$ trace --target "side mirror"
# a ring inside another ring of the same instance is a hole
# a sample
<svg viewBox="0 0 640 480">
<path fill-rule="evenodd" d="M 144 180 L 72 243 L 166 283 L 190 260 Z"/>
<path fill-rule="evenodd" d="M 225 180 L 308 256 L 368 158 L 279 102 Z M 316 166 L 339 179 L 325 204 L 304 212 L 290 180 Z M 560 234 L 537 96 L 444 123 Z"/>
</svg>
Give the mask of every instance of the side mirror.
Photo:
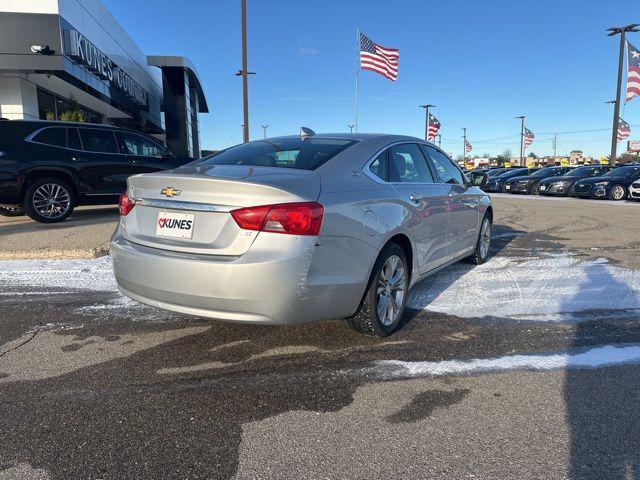
<svg viewBox="0 0 640 480">
<path fill-rule="evenodd" d="M 488 180 L 488 175 L 485 173 L 475 172 L 475 173 L 471 178 L 471 184 L 474 186 L 478 187 L 482 187 L 486 185 Z"/>
</svg>

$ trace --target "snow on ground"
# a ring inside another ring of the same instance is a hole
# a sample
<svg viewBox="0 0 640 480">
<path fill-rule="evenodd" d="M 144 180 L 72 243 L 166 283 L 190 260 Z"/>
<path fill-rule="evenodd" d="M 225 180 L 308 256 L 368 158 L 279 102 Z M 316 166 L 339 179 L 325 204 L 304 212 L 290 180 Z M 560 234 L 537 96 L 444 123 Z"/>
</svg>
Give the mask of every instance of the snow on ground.
<svg viewBox="0 0 640 480">
<path fill-rule="evenodd" d="M 484 264 L 474 267 L 460 263 L 426 279 L 414 288 L 408 300 L 408 307 L 464 317 L 494 317 L 546 321 L 572 321 L 580 319 L 580 312 L 597 310 L 618 312 L 617 315 L 640 315 L 640 272 L 612 265 L 605 258 L 587 262 L 567 254 L 562 254 L 536 258 L 494 257 Z"/>
<path fill-rule="evenodd" d="M 483 372 L 496 372 L 510 370 L 547 370 L 581 368 L 592 368 L 625 364 L 640 364 L 640 346 L 619 346 L 607 345 L 576 353 L 565 353 L 546 355 L 516 355 L 485 359 L 476 359 L 465 361 L 454 360 L 435 362 L 409 362 L 397 360 L 388 360 L 376 362 L 378 366 L 383 369 L 386 374 L 393 376 L 433 376 L 478 373 Z"/>
<path fill-rule="evenodd" d="M 463 263 L 456 264 L 426 279 L 414 287 L 408 300 L 408 307 L 464 317 L 494 317 L 543 321 L 574 321 L 608 312 L 614 316 L 640 314 L 640 272 L 612 265 L 605 259 L 585 261 L 565 253 L 536 258 L 492 257 L 487 263 L 476 267 Z M 58 260 L 0 260 L 0 300 L 2 286 L 43 288 L 68 290 L 83 289 L 95 291 L 118 291 L 112 271 L 110 256 L 94 259 Z M 116 308 L 136 303 L 120 298 L 112 304 L 91 306 L 87 309 Z M 13 296 L 21 293 L 7 292 Z M 581 317 L 580 312 L 590 313 Z"/>
</svg>

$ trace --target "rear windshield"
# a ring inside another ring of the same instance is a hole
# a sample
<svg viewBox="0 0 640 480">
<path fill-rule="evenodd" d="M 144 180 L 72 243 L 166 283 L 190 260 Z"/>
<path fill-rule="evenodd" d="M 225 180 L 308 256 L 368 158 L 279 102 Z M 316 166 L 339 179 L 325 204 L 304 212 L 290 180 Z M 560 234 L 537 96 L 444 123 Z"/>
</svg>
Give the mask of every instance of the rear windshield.
<svg viewBox="0 0 640 480">
<path fill-rule="evenodd" d="M 229 148 L 211 156 L 201 162 L 200 165 L 240 165 L 282 167 L 309 170 L 313 170 L 319 167 L 336 155 L 355 143 L 356 141 L 344 139 L 322 138 L 283 138 L 281 139 L 274 139 L 254 141 Z"/>
</svg>

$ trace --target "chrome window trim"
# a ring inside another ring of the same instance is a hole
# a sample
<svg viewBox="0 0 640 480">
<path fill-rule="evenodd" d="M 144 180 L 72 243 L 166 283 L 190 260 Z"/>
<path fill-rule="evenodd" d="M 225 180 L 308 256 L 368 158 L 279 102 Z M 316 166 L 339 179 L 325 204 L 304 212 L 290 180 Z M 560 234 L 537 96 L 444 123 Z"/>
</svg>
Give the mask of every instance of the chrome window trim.
<svg viewBox="0 0 640 480">
<path fill-rule="evenodd" d="M 407 144 L 425 145 L 432 146 L 429 144 L 419 140 L 413 141 L 402 140 L 387 145 L 376 152 L 364 165 L 361 172 L 370 179 L 379 184 L 388 185 L 451 185 L 451 184 L 432 182 L 388 182 L 378 177 L 369 169 L 370 165 L 374 162 L 381 153 L 393 146 Z M 430 165 L 427 163 L 428 170 L 433 174 Z M 425 158 L 427 162 L 429 161 Z"/>
<path fill-rule="evenodd" d="M 135 204 L 156 208 L 163 208 L 183 210 L 194 211 L 228 213 L 239 207 L 226 205 L 206 204 L 208 203 L 169 200 L 142 198 L 131 198 Z"/>
</svg>

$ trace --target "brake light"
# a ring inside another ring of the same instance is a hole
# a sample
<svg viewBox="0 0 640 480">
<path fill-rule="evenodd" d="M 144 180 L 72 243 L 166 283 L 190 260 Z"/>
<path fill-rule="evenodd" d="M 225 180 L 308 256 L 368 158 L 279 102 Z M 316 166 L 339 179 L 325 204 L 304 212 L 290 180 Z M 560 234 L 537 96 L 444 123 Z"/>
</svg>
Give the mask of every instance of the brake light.
<svg viewBox="0 0 640 480">
<path fill-rule="evenodd" d="M 119 198 L 119 212 L 121 216 L 125 216 L 129 214 L 135 205 L 135 202 L 128 196 L 126 192 L 122 192 Z"/>
<path fill-rule="evenodd" d="M 269 205 L 243 208 L 231 211 L 232 216 L 241 229 L 295 235 L 302 235 L 315 236 L 319 235 L 325 207 L 316 202 L 306 202 L 304 203 L 294 203 Z"/>
</svg>

